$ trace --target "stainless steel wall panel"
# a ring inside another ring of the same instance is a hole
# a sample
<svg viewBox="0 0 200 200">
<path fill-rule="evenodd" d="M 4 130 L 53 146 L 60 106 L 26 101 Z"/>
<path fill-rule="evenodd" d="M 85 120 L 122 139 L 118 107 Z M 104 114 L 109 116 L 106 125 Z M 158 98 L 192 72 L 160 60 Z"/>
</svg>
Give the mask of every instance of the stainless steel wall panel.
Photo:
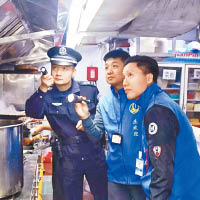
<svg viewBox="0 0 200 200">
<path fill-rule="evenodd" d="M 38 89 L 41 83 L 41 75 L 40 74 L 38 75 L 34 75 L 34 91 Z"/>
<path fill-rule="evenodd" d="M 26 99 L 30 97 L 30 95 L 32 95 L 35 90 L 35 85 L 34 83 L 35 79 L 35 75 L 33 74 L 4 74 L 3 86 L 3 90 L 4 102 L 6 99 L 6 103 L 9 105 L 15 105 L 16 109 L 23 110 Z"/>
<path fill-rule="evenodd" d="M 3 95 L 3 74 L 0 74 L 0 99 L 2 99 Z"/>
</svg>

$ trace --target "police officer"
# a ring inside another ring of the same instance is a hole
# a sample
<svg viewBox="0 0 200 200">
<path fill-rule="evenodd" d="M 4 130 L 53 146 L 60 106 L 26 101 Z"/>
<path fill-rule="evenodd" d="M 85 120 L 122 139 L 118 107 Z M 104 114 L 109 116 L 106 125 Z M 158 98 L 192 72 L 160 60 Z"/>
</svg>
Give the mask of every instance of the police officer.
<svg viewBox="0 0 200 200">
<path fill-rule="evenodd" d="M 83 96 L 90 100 L 88 104 L 92 117 L 95 113 L 97 101 L 98 90 L 95 86 L 87 85 L 82 85 L 73 79 L 75 72 L 75 67 L 82 57 L 78 52 L 70 48 L 63 46 L 57 46 L 49 49 L 48 54 L 52 65 L 51 74 L 41 75 L 41 84 L 37 91 L 26 101 L 26 115 L 35 118 L 42 118 L 46 117 L 56 135 L 52 138 L 53 164 L 53 173 L 52 177 L 53 187 L 53 200 L 82 200 L 83 196 L 83 179 L 85 175 L 95 200 L 107 200 L 107 180 L 105 158 L 104 150 L 102 148 L 100 142 L 91 141 L 83 131 L 78 131 L 75 126 L 80 119 L 76 113 L 74 108 L 74 104 L 67 102 L 66 97 L 72 93 Z"/>
<path fill-rule="evenodd" d="M 141 154 L 140 165 L 141 172 L 144 170 L 143 183 L 147 196 L 152 200 L 199 200 L 200 176 L 199 165 L 200 167 L 200 157 L 198 153 L 197 146 L 191 125 L 185 113 L 181 109 L 178 104 L 169 97 L 156 83 L 159 72 L 158 64 L 155 60 L 147 56 L 133 56 L 126 61 L 124 70 L 123 72 L 125 76 L 124 82 L 124 88 L 127 95 L 128 99 L 136 99 L 142 111 L 143 116 L 141 122 L 143 138 L 143 157 Z"/>
</svg>

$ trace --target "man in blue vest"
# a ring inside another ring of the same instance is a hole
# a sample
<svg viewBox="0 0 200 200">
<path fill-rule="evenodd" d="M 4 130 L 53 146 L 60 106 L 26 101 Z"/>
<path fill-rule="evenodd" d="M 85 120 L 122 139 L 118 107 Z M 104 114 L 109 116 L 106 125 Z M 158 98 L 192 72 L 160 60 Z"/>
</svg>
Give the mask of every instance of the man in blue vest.
<svg viewBox="0 0 200 200">
<path fill-rule="evenodd" d="M 91 120 L 88 110 L 87 104 L 83 102 L 76 104 L 76 111 L 80 116 L 86 132 L 89 138 L 94 141 L 98 141 L 103 135 L 106 130 L 108 137 L 108 151 L 106 160 L 108 168 L 107 175 L 108 173 L 108 194 L 109 200 L 145 200 L 145 195 L 141 186 L 141 182 L 139 174 L 136 170 L 136 160 L 138 157 L 141 150 L 141 131 L 138 125 L 140 120 L 140 111 L 134 100 L 128 100 L 123 88 L 123 83 L 124 75 L 123 77 L 124 62 L 129 56 L 129 54 L 121 49 L 117 49 L 109 52 L 104 56 L 105 66 L 105 74 L 107 83 L 111 85 L 109 92 L 101 98 L 98 104 L 94 121 Z"/>
<path fill-rule="evenodd" d="M 142 178 L 147 197 L 151 200 L 200 200 L 200 172 L 199 168 L 200 164 L 200 157 L 198 153 L 197 146 L 192 128 L 186 115 L 181 109 L 178 104 L 169 97 L 156 83 L 159 72 L 158 63 L 153 59 L 146 56 L 132 56 L 126 62 L 125 67 L 123 72 L 125 77 L 123 84 L 128 99 L 136 99 L 139 106 L 142 112 L 142 120 L 141 127 L 143 134 L 142 141 L 143 147 L 143 151 L 139 161 L 138 162 L 138 168 L 143 173 Z"/>
<path fill-rule="evenodd" d="M 84 174 L 90 187 L 90 190 L 94 197 L 94 200 L 107 200 L 107 169 L 105 161 L 105 153 L 99 141 L 92 142 L 85 133 L 86 132 L 76 130 L 76 125 L 80 118 L 76 113 L 74 108 L 74 104 L 67 102 L 66 97 L 71 93 L 84 96 L 88 99 L 90 99 L 89 108 L 91 116 L 94 116 L 96 109 L 98 91 L 96 87 L 91 85 L 83 85 L 74 80 L 73 77 L 75 73 L 75 67 L 82 57 L 78 52 L 70 48 L 63 46 L 59 46 L 49 49 L 48 54 L 52 65 L 51 74 L 41 75 L 41 84 L 39 88 L 26 102 L 26 115 L 35 118 L 42 118 L 46 117 L 51 127 L 56 135 L 51 138 L 53 157 L 53 174 L 52 178 L 53 186 L 53 200 L 83 200 L 83 182 Z"/>
</svg>

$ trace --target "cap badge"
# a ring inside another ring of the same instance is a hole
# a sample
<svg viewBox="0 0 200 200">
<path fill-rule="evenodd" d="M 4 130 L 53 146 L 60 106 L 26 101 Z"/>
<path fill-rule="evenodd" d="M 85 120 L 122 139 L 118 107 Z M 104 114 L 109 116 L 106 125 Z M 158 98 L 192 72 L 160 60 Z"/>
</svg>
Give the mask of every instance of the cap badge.
<svg viewBox="0 0 200 200">
<path fill-rule="evenodd" d="M 59 54 L 62 55 L 66 55 L 67 53 L 67 49 L 64 47 L 60 47 L 59 50 Z"/>
</svg>

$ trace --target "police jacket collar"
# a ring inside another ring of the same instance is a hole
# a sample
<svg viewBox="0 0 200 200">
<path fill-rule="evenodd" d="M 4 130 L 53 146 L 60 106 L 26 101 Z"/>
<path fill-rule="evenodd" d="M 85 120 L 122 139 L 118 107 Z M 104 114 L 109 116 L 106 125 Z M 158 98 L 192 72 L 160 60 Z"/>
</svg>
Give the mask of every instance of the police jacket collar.
<svg viewBox="0 0 200 200">
<path fill-rule="evenodd" d="M 78 82 L 73 79 L 72 80 L 72 84 L 70 88 L 68 90 L 64 91 L 59 91 L 57 87 L 55 86 L 57 85 L 53 85 L 52 89 L 53 91 L 53 95 L 56 97 L 64 97 L 72 93 L 78 93 L 80 92 L 80 88 Z"/>
</svg>

